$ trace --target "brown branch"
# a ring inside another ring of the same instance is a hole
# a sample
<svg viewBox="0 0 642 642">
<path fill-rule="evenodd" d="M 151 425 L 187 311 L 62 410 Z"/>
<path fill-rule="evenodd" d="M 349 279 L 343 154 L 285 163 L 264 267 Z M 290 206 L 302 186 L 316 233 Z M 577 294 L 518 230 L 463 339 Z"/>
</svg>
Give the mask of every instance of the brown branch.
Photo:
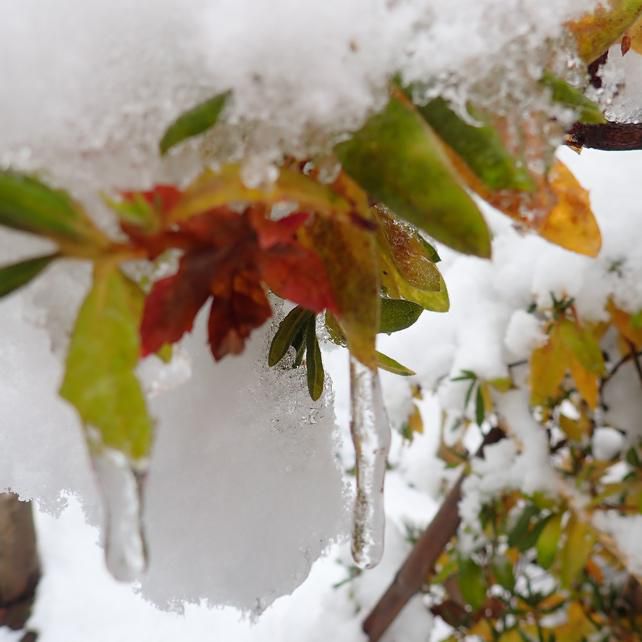
<svg viewBox="0 0 642 642">
<path fill-rule="evenodd" d="M 609 151 L 625 151 L 642 150 L 642 123 L 630 123 L 608 122 L 603 124 L 591 125 L 579 123 L 574 124 L 567 135 L 566 144 L 572 147 L 583 148 L 583 147 Z"/>
<path fill-rule="evenodd" d="M 410 599 L 418 592 L 434 571 L 435 563 L 451 539 L 456 533 L 460 523 L 458 505 L 461 498 L 461 487 L 466 475 L 462 474 L 450 491 L 439 510 L 414 547 L 397 573 L 392 583 L 363 623 L 363 630 L 368 635 L 370 642 L 377 642 L 392 623 Z M 476 456 L 481 456 L 485 446 L 498 442 L 506 436 L 500 428 L 493 428 L 486 436 Z"/>
</svg>

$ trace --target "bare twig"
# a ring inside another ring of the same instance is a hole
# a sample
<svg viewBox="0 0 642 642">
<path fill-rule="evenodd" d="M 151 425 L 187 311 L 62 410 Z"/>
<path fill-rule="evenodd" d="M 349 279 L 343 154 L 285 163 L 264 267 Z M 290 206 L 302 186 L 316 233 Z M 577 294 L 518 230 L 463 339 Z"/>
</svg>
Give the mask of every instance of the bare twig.
<svg viewBox="0 0 642 642">
<path fill-rule="evenodd" d="M 368 635 L 370 642 L 378 641 L 407 603 L 421 588 L 434 571 L 435 563 L 457 530 L 460 522 L 458 507 L 461 496 L 461 487 L 466 475 L 462 474 L 450 491 L 438 512 L 398 571 L 392 583 L 363 623 L 363 630 Z M 481 457 L 485 446 L 498 442 L 506 436 L 500 428 L 493 428 L 486 436 L 477 454 Z"/>
<path fill-rule="evenodd" d="M 608 122 L 603 124 L 591 125 L 576 123 L 567 134 L 566 144 L 572 147 L 583 147 L 609 151 L 625 151 L 642 150 L 642 123 L 630 123 Z"/>
</svg>

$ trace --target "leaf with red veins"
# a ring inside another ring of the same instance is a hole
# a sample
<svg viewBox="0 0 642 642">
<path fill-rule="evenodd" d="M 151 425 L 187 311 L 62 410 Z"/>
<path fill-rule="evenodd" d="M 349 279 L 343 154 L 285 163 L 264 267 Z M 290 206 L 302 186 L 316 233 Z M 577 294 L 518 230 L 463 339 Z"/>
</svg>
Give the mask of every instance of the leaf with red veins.
<svg viewBox="0 0 642 642">
<path fill-rule="evenodd" d="M 310 214 L 303 212 L 296 213 L 275 221 L 266 218 L 262 212 L 253 209 L 248 215 L 252 225 L 258 237 L 259 247 L 263 250 L 268 249 L 279 244 L 290 244 L 297 241 L 296 232 L 308 219 Z"/>
<path fill-rule="evenodd" d="M 260 253 L 258 257 L 258 264 L 262 280 L 279 296 L 317 313 L 327 309 L 333 312 L 337 311 L 336 301 L 328 279 L 325 267 L 319 256 L 313 251 L 305 248 L 297 243 L 277 245 Z"/>
<path fill-rule="evenodd" d="M 211 284 L 219 259 L 218 252 L 209 249 L 186 253 L 181 259 L 177 273 L 172 276 L 162 279 L 155 283 L 145 302 L 140 330 L 142 357 L 157 352 L 163 345 L 175 343 L 187 332 L 191 330 L 196 316 L 211 294 Z"/>
<path fill-rule="evenodd" d="M 208 334 L 210 346 L 214 359 L 218 361 L 229 354 L 240 354 L 243 350 L 247 339 L 253 330 L 261 326 L 272 314 L 271 308 L 265 292 L 258 279 L 258 274 L 252 271 L 243 271 L 237 273 L 220 289 L 227 290 L 227 297 L 223 291 L 220 296 L 215 293 L 210 312 L 208 327 Z"/>
</svg>

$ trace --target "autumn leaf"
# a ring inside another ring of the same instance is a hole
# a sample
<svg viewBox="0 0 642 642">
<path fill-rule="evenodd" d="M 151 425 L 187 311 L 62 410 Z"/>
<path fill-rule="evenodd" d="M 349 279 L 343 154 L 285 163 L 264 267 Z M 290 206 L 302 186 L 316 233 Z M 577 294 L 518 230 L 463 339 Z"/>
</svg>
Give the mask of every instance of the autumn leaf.
<svg viewBox="0 0 642 642">
<path fill-rule="evenodd" d="M 248 207 L 241 215 L 224 207 L 187 219 L 170 232 L 156 235 L 151 242 L 140 241 L 150 251 L 156 253 L 166 245 L 171 248 L 179 239 L 184 252 L 177 273 L 156 282 L 146 300 L 141 325 L 142 355 L 154 353 L 165 344 L 174 343 L 192 328 L 196 315 L 208 299 L 212 298 L 208 327 L 209 344 L 215 359 L 241 352 L 249 335 L 272 315 L 265 287 L 315 312 L 336 309 L 335 300 L 322 262 L 316 252 L 300 243 L 297 234 L 308 218 L 307 214 L 297 213 L 277 221 L 268 220 L 262 207 Z"/>
<path fill-rule="evenodd" d="M 588 65 L 601 55 L 626 32 L 629 27 L 633 25 L 642 12 L 642 0 L 608 0 L 598 5 L 594 12 L 585 15 L 580 18 L 567 24 L 569 30 L 575 38 L 579 54 Z"/>
<path fill-rule="evenodd" d="M 612 300 L 607 305 L 613 324 L 621 335 L 628 341 L 632 343 L 638 351 L 642 346 L 642 328 L 636 326 L 633 322 L 632 315 L 618 308 Z"/>
<path fill-rule="evenodd" d="M 600 230 L 591 208 L 588 194 L 570 171 L 561 161 L 557 160 L 550 171 L 548 179 L 553 192 L 557 198 L 557 203 L 546 217 L 537 230 L 542 237 L 566 249 L 589 256 L 594 257 L 599 254 L 602 242 Z"/>
<path fill-rule="evenodd" d="M 142 291 L 115 266 L 98 264 L 95 269 L 93 286 L 81 307 L 72 333 L 63 382 L 60 391 L 61 396 L 74 406 L 86 427 L 98 431 L 101 444 L 120 451 L 134 461 L 148 456 L 151 448 L 153 430 L 142 389 L 134 373 L 140 352 L 138 328 L 142 307 Z"/>
</svg>

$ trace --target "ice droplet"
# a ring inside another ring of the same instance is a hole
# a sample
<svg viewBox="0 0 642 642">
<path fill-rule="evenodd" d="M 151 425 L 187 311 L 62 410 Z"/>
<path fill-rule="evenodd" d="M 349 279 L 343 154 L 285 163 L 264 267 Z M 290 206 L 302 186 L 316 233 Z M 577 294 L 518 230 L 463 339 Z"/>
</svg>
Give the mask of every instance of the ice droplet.
<svg viewBox="0 0 642 642">
<path fill-rule="evenodd" d="M 383 402 L 380 382 L 378 374 L 351 357 L 350 362 L 351 402 L 351 432 L 356 458 L 356 494 L 353 513 L 352 553 L 355 564 L 362 569 L 372 568 L 378 564 L 383 554 L 384 545 L 385 515 L 383 502 L 384 482 L 387 458 L 391 437 L 388 419 Z"/>
<path fill-rule="evenodd" d="M 102 446 L 92 448 L 92 464 L 103 502 L 104 511 L 103 524 L 103 531 L 106 565 L 112 576 L 118 581 L 131 582 L 140 579 L 147 567 L 147 549 L 143 530 L 142 517 L 143 491 L 146 471 L 144 466 L 134 466 L 124 453 Z"/>
</svg>

